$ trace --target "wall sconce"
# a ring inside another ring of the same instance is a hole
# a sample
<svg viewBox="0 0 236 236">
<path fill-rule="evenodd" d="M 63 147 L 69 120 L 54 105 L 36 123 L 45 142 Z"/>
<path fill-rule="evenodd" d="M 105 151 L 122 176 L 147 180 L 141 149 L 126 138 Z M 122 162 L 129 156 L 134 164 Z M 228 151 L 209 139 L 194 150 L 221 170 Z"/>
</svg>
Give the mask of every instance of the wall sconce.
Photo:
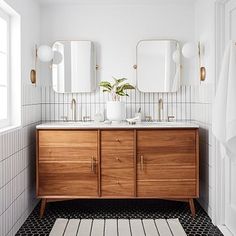
<svg viewBox="0 0 236 236">
<path fill-rule="evenodd" d="M 30 73 L 30 79 L 32 83 L 32 84 L 36 84 L 37 78 L 36 67 L 37 69 L 37 62 L 38 58 L 41 62 L 49 62 L 53 61 L 53 64 L 60 64 L 63 58 L 61 53 L 57 51 L 53 51 L 51 47 L 47 45 L 41 45 L 39 48 L 35 47 L 35 69 L 32 69 Z"/>
<path fill-rule="evenodd" d="M 204 48 L 200 43 L 200 42 L 197 44 L 193 42 L 188 42 L 190 43 L 187 43 L 183 46 L 182 51 L 183 56 L 187 58 L 193 58 L 197 56 L 198 56 L 199 60 L 200 72 L 200 81 L 205 81 L 206 77 L 206 68 L 204 66 L 200 66 L 202 65 L 202 56 L 204 53 Z"/>
</svg>

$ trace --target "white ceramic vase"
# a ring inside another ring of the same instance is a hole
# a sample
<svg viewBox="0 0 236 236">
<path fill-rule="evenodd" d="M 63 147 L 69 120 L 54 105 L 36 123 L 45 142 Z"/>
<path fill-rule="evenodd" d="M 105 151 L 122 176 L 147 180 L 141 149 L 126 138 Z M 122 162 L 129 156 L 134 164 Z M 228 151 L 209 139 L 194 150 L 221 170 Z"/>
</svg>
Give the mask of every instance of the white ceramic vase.
<svg viewBox="0 0 236 236">
<path fill-rule="evenodd" d="M 107 119 L 113 122 L 122 122 L 120 121 L 125 120 L 125 103 L 121 101 L 107 101 Z"/>
</svg>

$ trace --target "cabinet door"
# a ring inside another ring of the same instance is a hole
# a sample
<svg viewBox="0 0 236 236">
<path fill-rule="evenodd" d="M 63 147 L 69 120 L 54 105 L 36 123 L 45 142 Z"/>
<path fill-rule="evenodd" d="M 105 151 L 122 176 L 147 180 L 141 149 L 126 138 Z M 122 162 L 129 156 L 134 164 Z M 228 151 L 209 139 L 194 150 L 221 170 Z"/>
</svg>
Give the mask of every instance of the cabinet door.
<svg viewBox="0 0 236 236">
<path fill-rule="evenodd" d="M 192 198 L 197 196 L 198 192 L 198 159 L 196 147 L 196 130 L 191 129 L 182 130 L 178 129 L 164 130 L 141 130 L 137 132 L 137 193 L 138 197 L 154 197 L 177 198 Z"/>
<path fill-rule="evenodd" d="M 79 197 L 89 197 L 98 196 L 98 165 L 97 154 L 98 152 L 97 131 L 54 131 L 42 130 L 38 132 L 38 196 L 48 196 Z"/>
<path fill-rule="evenodd" d="M 102 159 L 101 178 L 101 187 L 102 197 L 134 197 L 134 143 L 134 131 L 101 131 L 101 155 Z"/>
</svg>

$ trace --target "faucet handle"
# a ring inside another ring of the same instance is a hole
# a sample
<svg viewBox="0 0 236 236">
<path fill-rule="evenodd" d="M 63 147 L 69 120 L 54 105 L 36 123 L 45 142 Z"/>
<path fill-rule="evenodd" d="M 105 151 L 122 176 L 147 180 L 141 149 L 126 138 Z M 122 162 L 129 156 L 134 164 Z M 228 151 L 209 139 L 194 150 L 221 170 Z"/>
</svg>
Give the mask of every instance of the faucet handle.
<svg viewBox="0 0 236 236">
<path fill-rule="evenodd" d="M 82 120 L 84 121 L 82 122 L 85 122 L 89 120 L 91 120 L 90 116 L 83 116 Z"/>
<path fill-rule="evenodd" d="M 170 115 L 169 117 L 168 115 L 168 122 L 172 121 L 170 120 L 173 119 L 176 117 L 174 115 Z"/>
<path fill-rule="evenodd" d="M 66 122 L 68 121 L 68 117 L 66 116 L 61 116 L 61 119 Z"/>
<path fill-rule="evenodd" d="M 152 121 L 152 117 L 150 116 L 145 116 L 145 121 L 149 122 Z"/>
</svg>

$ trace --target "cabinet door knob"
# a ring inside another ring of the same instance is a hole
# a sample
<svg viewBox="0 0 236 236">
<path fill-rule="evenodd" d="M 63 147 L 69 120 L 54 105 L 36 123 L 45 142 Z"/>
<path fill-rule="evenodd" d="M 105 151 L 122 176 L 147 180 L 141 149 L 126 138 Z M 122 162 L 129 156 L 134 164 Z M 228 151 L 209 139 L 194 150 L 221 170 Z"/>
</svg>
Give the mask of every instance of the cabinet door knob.
<svg viewBox="0 0 236 236">
<path fill-rule="evenodd" d="M 119 161 L 120 161 L 119 157 L 116 157 L 116 160 Z"/>
<path fill-rule="evenodd" d="M 117 182 L 118 186 L 120 183 L 118 179 Z"/>
<path fill-rule="evenodd" d="M 119 142 L 120 142 L 120 139 L 117 138 L 116 141 Z"/>
</svg>

